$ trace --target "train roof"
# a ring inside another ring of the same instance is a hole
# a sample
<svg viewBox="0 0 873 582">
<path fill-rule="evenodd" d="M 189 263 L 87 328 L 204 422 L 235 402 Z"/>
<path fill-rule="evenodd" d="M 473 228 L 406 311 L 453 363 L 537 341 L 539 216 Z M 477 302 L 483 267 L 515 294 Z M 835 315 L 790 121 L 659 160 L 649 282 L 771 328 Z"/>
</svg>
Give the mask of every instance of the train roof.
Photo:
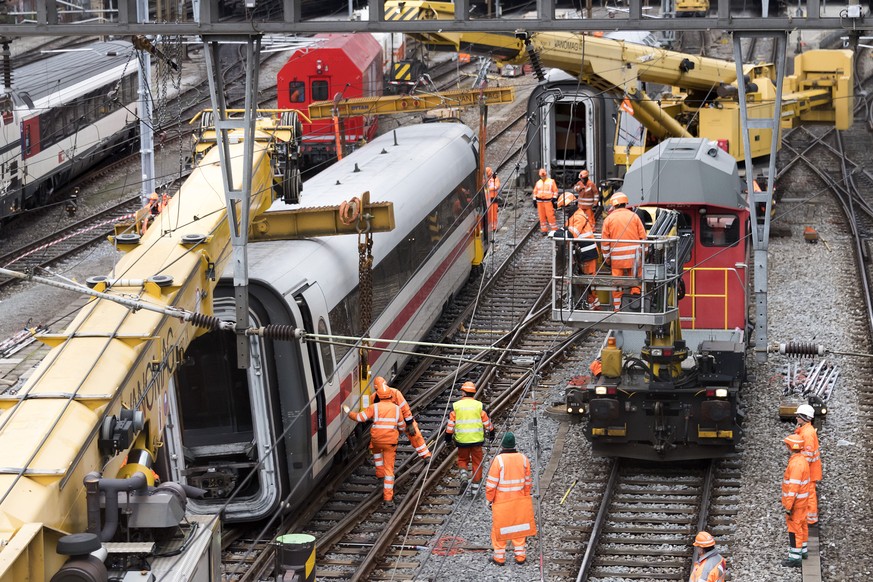
<svg viewBox="0 0 873 582">
<path fill-rule="evenodd" d="M 392 232 L 374 233 L 373 253 L 375 266 L 393 249 L 405 241 L 409 232 L 433 210 L 440 200 L 451 195 L 456 189 L 478 167 L 474 148 L 475 134 L 468 126 L 458 123 L 431 123 L 401 127 L 379 137 L 305 182 L 300 205 L 287 205 L 278 199 L 269 210 L 335 205 L 368 191 L 372 202 L 393 201 L 396 228 Z M 358 235 L 341 235 L 331 237 L 251 243 L 248 249 L 250 279 L 265 281 L 282 293 L 289 293 L 307 281 L 319 283 L 328 305 L 335 305 L 358 284 Z M 231 276 L 233 271 L 228 268 L 226 275 Z"/>
<path fill-rule="evenodd" d="M 627 171 L 622 189 L 627 196 L 631 205 L 648 204 L 697 204 L 739 209 L 747 208 L 736 163 L 733 157 L 720 148 L 715 143 L 703 138 L 668 138 L 638 158 Z"/>
<path fill-rule="evenodd" d="M 311 46 L 301 48 L 294 52 L 280 71 L 279 75 L 283 77 L 294 72 L 296 68 L 301 67 L 303 59 L 319 59 L 329 52 L 334 54 L 333 58 L 339 58 L 341 53 L 359 71 L 365 70 L 376 57 L 381 57 L 382 46 L 370 33 L 322 33 L 315 36 L 317 43 Z M 307 71 L 302 73 L 304 77 L 312 73 Z"/>
<path fill-rule="evenodd" d="M 27 94 L 32 102 L 36 102 L 55 92 L 61 91 L 90 80 L 99 74 L 127 64 L 131 73 L 136 73 L 138 65 L 133 56 L 134 50 L 131 42 L 121 41 L 96 42 L 87 46 L 56 53 L 48 57 L 13 70 L 12 92 L 18 96 Z"/>
</svg>

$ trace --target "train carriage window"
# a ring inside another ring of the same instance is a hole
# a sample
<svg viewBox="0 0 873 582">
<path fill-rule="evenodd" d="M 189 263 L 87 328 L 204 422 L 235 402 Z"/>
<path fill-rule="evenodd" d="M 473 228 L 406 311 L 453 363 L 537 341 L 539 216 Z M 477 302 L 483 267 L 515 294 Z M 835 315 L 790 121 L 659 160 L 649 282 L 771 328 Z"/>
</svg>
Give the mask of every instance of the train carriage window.
<svg viewBox="0 0 873 582">
<path fill-rule="evenodd" d="M 348 336 L 355 335 L 355 330 L 350 319 L 348 307 L 349 303 L 355 304 L 347 297 L 329 312 L 329 319 L 333 332 L 338 335 L 344 335 Z M 337 360 L 341 360 L 349 350 L 351 348 L 341 345 L 336 345 Z"/>
<path fill-rule="evenodd" d="M 300 81 L 289 82 L 288 95 L 289 93 L 289 101 L 293 103 L 302 103 L 306 101 L 305 90 L 305 83 Z"/>
<path fill-rule="evenodd" d="M 331 352 L 331 345 L 326 343 L 319 343 L 322 355 L 322 360 L 325 376 L 329 381 L 334 371 L 334 363 L 333 356 Z M 319 317 L 317 328 L 318 335 L 327 335 L 329 332 L 327 325 L 323 317 Z"/>
<path fill-rule="evenodd" d="M 738 216 L 731 214 L 707 214 L 701 216 L 701 242 L 704 246 L 721 247 L 733 246 L 738 243 L 740 231 Z"/>
<path fill-rule="evenodd" d="M 312 83 L 312 101 L 323 101 L 329 99 L 329 88 L 327 80 L 313 80 Z"/>
</svg>

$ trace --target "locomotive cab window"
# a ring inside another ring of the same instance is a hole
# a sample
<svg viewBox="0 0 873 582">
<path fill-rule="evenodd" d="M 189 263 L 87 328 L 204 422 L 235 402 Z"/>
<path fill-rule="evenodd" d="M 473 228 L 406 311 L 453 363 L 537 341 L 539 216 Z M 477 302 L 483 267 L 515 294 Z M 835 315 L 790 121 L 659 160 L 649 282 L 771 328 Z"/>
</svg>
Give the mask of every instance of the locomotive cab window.
<svg viewBox="0 0 873 582">
<path fill-rule="evenodd" d="M 313 80 L 312 83 L 312 101 L 324 101 L 329 99 L 329 88 L 327 80 Z"/>
<path fill-rule="evenodd" d="M 302 103 L 306 101 L 305 92 L 305 83 L 300 81 L 293 81 L 289 82 L 289 86 L 288 90 L 289 96 L 289 101 L 293 103 Z"/>
<path fill-rule="evenodd" d="M 707 214 L 701 216 L 701 242 L 704 246 L 723 247 L 732 246 L 738 243 L 740 234 L 739 221 L 737 216 L 732 214 Z"/>
</svg>

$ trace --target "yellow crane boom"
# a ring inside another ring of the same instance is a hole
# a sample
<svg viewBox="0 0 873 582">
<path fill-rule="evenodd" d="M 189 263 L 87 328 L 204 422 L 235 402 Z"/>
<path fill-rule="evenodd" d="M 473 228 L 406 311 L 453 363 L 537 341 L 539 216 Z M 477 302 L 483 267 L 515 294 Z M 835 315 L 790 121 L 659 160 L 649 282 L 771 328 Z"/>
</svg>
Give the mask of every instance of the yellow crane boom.
<svg viewBox="0 0 873 582">
<path fill-rule="evenodd" d="M 515 97 L 514 87 L 499 87 L 493 88 L 466 90 L 456 90 L 437 93 L 424 93 L 412 95 L 388 96 L 355 98 L 342 100 L 335 104 L 333 101 L 323 101 L 313 102 L 309 107 L 309 119 L 331 118 L 335 113 L 342 117 L 365 115 L 378 115 L 411 113 L 431 110 L 442 107 L 466 107 L 479 105 L 480 94 L 484 99 L 484 105 L 492 105 L 513 102 Z"/>
<path fill-rule="evenodd" d="M 436 33 L 415 33 L 410 35 L 433 47 L 489 55 L 510 63 L 529 61 L 541 72 L 542 67 L 558 68 L 600 90 L 629 98 L 634 117 L 656 137 L 701 137 L 724 140 L 734 158 L 743 159 L 744 153 L 740 130 L 736 65 L 732 62 L 574 32 L 545 32 L 527 33 L 519 30 L 515 35 L 488 32 Z M 847 129 L 852 123 L 853 97 L 852 52 L 847 50 L 816 50 L 795 57 L 795 75 L 785 78 L 781 114 L 784 127 L 802 121 L 821 121 L 835 124 L 838 129 Z M 775 98 L 775 66 L 746 64 L 742 68 L 745 79 L 750 118 L 772 118 Z M 454 20 L 454 4 L 447 2 L 389 0 L 385 5 L 386 20 Z M 752 131 L 753 157 L 769 154 L 769 129 Z M 641 88 L 641 82 L 673 87 L 672 92 L 652 98 Z M 643 151 L 616 152 L 616 163 L 628 163 Z"/>
</svg>

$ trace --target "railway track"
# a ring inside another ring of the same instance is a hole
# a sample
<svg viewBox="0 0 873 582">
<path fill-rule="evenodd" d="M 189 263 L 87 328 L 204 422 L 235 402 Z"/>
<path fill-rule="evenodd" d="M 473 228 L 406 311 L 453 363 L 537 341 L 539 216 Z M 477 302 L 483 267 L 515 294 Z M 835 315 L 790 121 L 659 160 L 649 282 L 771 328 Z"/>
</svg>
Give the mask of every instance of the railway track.
<svg viewBox="0 0 873 582">
<path fill-rule="evenodd" d="M 33 273 L 39 269 L 66 258 L 94 244 L 105 241 L 107 234 L 112 232 L 114 224 L 126 218 L 132 218 L 133 213 L 142 205 L 138 196 L 123 201 L 103 211 L 61 229 L 50 235 L 0 256 L 0 266 L 7 269 Z M 19 280 L 0 276 L 0 289 Z"/>
<path fill-rule="evenodd" d="M 714 463 L 665 466 L 661 465 L 648 465 L 616 459 L 613 464 L 580 568 L 577 579 L 581 582 L 615 579 L 645 579 L 678 580 L 687 579 L 691 565 L 692 551 L 689 541 L 696 533 L 702 508 L 711 495 L 714 478 Z"/>
</svg>

